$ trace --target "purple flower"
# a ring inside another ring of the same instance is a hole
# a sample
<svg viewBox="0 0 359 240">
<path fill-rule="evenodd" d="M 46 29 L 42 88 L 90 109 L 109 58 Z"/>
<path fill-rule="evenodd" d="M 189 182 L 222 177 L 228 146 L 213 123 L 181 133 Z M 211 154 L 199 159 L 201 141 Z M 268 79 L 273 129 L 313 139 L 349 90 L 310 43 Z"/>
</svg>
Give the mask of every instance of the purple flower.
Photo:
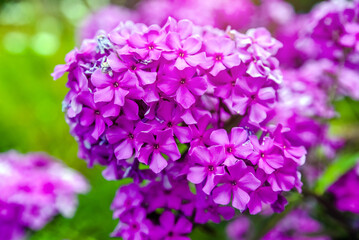
<svg viewBox="0 0 359 240">
<path fill-rule="evenodd" d="M 135 133 L 134 128 L 135 126 L 133 121 L 129 121 L 124 117 L 120 117 L 116 120 L 115 125 L 114 125 L 106 131 L 106 137 L 110 144 L 114 144 L 114 151 L 115 155 L 118 160 L 127 159 L 128 159 L 133 156 L 134 149 L 136 145 L 135 140 Z"/>
<path fill-rule="evenodd" d="M 249 234 L 247 234 L 250 227 L 250 221 L 247 217 L 243 216 L 240 216 L 233 221 L 228 224 L 226 230 L 226 232 L 228 236 L 231 240 L 243 240 L 248 239 L 247 236 Z"/>
<path fill-rule="evenodd" d="M 195 96 L 199 96 L 205 93 L 207 89 L 207 84 L 206 79 L 202 76 L 198 76 L 197 71 L 192 68 L 188 68 L 182 71 L 174 70 L 168 74 L 160 77 L 157 87 L 162 91 L 169 96 L 176 95 L 176 100 L 183 108 L 187 109 L 193 105 L 196 101 Z"/>
<path fill-rule="evenodd" d="M 195 184 L 199 184 L 206 180 L 206 182 L 202 189 L 206 194 L 210 194 L 210 193 L 216 184 L 214 180 L 216 175 L 223 175 L 225 172 L 224 166 L 222 165 L 225 159 L 224 151 L 222 147 L 212 147 L 208 148 L 202 147 L 197 147 L 193 150 L 190 161 L 197 164 L 194 166 L 190 167 L 188 172 L 187 179 L 191 182 Z"/>
<path fill-rule="evenodd" d="M 142 59 L 146 59 L 157 60 L 161 57 L 162 51 L 164 47 L 164 41 L 166 36 L 165 32 L 160 30 L 159 26 L 153 25 L 146 32 L 142 34 L 136 32 L 131 35 L 128 40 L 129 45 L 133 48 L 133 50 L 129 50 L 138 54 L 141 58 Z"/>
<path fill-rule="evenodd" d="M 267 176 L 262 169 L 257 169 L 255 174 L 256 178 L 260 180 L 262 186 L 261 186 L 255 190 L 250 194 L 250 200 L 248 204 L 248 207 L 250 214 L 255 214 L 259 213 L 262 209 L 263 204 L 270 204 L 274 203 L 277 199 L 278 195 L 278 193 L 274 191 L 273 190 L 270 186 L 263 186 L 264 182 L 267 180 Z"/>
<path fill-rule="evenodd" d="M 155 227 L 155 228 L 152 234 L 153 239 L 175 240 L 184 240 L 189 239 L 187 240 L 191 239 L 185 235 L 190 233 L 192 229 L 192 224 L 189 220 L 184 217 L 179 217 L 179 218 L 176 222 L 175 215 L 169 211 L 165 211 L 165 212 L 161 214 L 160 219 L 159 217 L 160 226 Z"/>
<path fill-rule="evenodd" d="M 281 153 L 275 150 L 277 150 L 273 143 L 273 139 L 266 137 L 263 139 L 262 144 L 259 144 L 258 139 L 256 136 L 250 136 L 250 140 L 253 146 L 254 150 L 254 151 L 248 158 L 254 165 L 258 164 L 258 167 L 263 170 L 266 174 L 270 174 L 272 173 L 277 169 L 283 167 L 284 161 L 284 159 L 282 155 L 279 154 Z"/>
<path fill-rule="evenodd" d="M 120 188 L 117 192 L 115 197 L 111 205 L 111 209 L 114 210 L 113 217 L 115 218 L 119 218 L 122 214 L 126 214 L 126 212 L 136 208 L 140 206 L 143 200 L 143 196 L 142 196 L 138 187 L 136 184 L 129 184 L 131 185 L 124 186 Z"/>
<path fill-rule="evenodd" d="M 82 110 L 79 115 L 79 119 L 80 123 L 81 126 L 88 127 L 92 126 L 93 129 L 91 135 L 93 138 L 97 140 L 104 132 L 106 128 L 106 125 L 111 126 L 113 122 L 104 116 L 108 115 L 107 109 L 108 109 L 105 105 L 95 104 L 90 93 L 88 92 L 84 92 L 77 96 L 77 101 L 82 104 Z"/>
<path fill-rule="evenodd" d="M 218 37 L 216 38 L 212 38 L 208 39 L 205 43 L 206 48 L 206 52 L 209 57 L 206 62 L 201 65 L 205 68 L 211 68 L 210 75 L 216 76 L 220 72 L 227 68 L 231 68 L 240 65 L 241 61 L 239 54 L 235 52 L 235 43 L 231 39 L 222 37 Z"/>
<path fill-rule="evenodd" d="M 179 140 L 182 143 L 187 143 L 191 141 L 192 139 L 192 133 L 190 128 L 186 126 L 181 126 L 182 123 L 183 125 L 183 119 L 181 118 L 182 114 L 181 108 L 177 106 L 177 108 L 174 102 L 163 101 L 158 105 L 157 115 L 160 120 L 162 120 L 162 125 L 163 125 L 165 129 L 172 129 L 174 134 Z"/>
<path fill-rule="evenodd" d="M 220 204 L 225 205 L 229 204 L 233 194 L 232 206 L 242 211 L 246 210 L 246 206 L 250 199 L 249 192 L 253 191 L 259 187 L 261 183 L 252 173 L 248 171 L 246 164 L 241 160 L 234 165 L 227 168 L 229 173 L 225 175 L 220 177 L 219 183 L 223 184 L 215 188 L 212 193 L 214 202 Z"/>
<path fill-rule="evenodd" d="M 167 155 L 170 159 L 174 161 L 180 159 L 181 155 L 173 138 L 172 130 L 168 129 L 169 130 L 162 131 L 155 134 L 151 133 L 142 133 L 138 135 L 138 140 L 142 145 L 139 150 L 138 155 L 138 160 L 143 163 L 150 166 L 150 169 L 156 173 L 161 172 L 168 164 L 166 160 L 162 155 L 163 154 Z"/>
<path fill-rule="evenodd" d="M 237 162 L 239 158 L 245 159 L 253 152 L 252 147 L 247 141 L 248 139 L 248 135 L 247 131 L 242 128 L 237 127 L 232 129 L 229 137 L 225 129 L 219 129 L 212 132 L 210 138 L 214 145 L 218 145 L 222 146 L 226 154 L 226 158 L 225 165 L 228 166 L 234 165 Z"/>
<path fill-rule="evenodd" d="M 263 81 L 259 79 L 255 81 L 247 78 L 246 77 L 244 81 L 239 82 L 239 89 L 235 89 L 239 92 L 235 94 L 238 96 L 234 102 L 233 107 L 234 111 L 239 114 L 244 115 L 248 110 L 250 122 L 256 124 L 260 123 L 266 119 L 268 110 L 272 107 L 275 100 L 275 90 L 271 87 L 263 87 Z"/>
<path fill-rule="evenodd" d="M 109 102 L 113 101 L 113 103 L 117 105 L 122 106 L 124 105 L 126 95 L 130 92 L 128 91 L 123 88 L 130 85 L 124 84 L 121 80 L 117 74 L 112 77 L 102 72 L 100 68 L 93 73 L 91 79 L 92 84 L 97 88 L 97 89 L 94 94 L 94 99 L 95 103 L 102 102 Z"/>
<path fill-rule="evenodd" d="M 232 219 L 235 214 L 235 212 L 233 208 L 228 206 L 220 206 L 214 202 L 211 196 L 207 196 L 204 192 L 197 188 L 198 191 L 197 196 L 196 209 L 196 213 L 194 221 L 197 223 L 204 224 L 208 222 L 210 220 L 215 223 L 220 223 L 221 221 L 221 215 L 226 220 Z"/>
<path fill-rule="evenodd" d="M 144 62 L 137 60 L 131 55 L 121 55 L 119 58 L 118 53 L 111 53 L 107 59 L 109 65 L 113 71 L 119 73 L 122 77 L 122 81 L 128 84 L 128 86 L 134 86 L 139 84 L 144 85 L 153 84 L 156 80 L 157 72 L 149 71 L 146 70 L 151 68 Z"/>
<path fill-rule="evenodd" d="M 123 221 L 119 223 L 115 230 L 114 231 L 111 235 L 113 237 L 121 237 L 125 240 L 143 240 L 148 239 L 148 236 L 150 232 L 151 223 L 146 217 L 146 213 L 145 209 L 138 207 L 134 208 L 133 212 L 127 214 L 125 219 L 123 217 Z"/>
<path fill-rule="evenodd" d="M 178 70 L 182 70 L 188 67 L 195 67 L 202 63 L 206 60 L 206 55 L 204 52 L 200 52 L 202 45 L 201 39 L 198 37 L 191 37 L 181 40 L 180 34 L 176 32 L 169 33 L 166 40 L 167 44 L 172 51 L 164 52 L 164 58 L 171 61 L 173 60 L 175 61 L 174 65 Z"/>
</svg>

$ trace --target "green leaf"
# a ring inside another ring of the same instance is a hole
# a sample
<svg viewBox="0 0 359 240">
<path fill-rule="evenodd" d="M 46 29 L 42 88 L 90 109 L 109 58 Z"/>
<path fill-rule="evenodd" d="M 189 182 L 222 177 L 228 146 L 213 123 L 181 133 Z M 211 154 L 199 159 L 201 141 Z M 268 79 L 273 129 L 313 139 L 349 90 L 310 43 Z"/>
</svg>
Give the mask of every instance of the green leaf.
<svg viewBox="0 0 359 240">
<path fill-rule="evenodd" d="M 322 176 L 318 179 L 317 183 L 315 184 L 314 191 L 316 194 L 321 195 L 337 180 L 348 171 L 358 162 L 359 158 L 359 153 L 346 153 L 340 155 L 335 162 L 330 165 L 325 171 Z"/>
</svg>

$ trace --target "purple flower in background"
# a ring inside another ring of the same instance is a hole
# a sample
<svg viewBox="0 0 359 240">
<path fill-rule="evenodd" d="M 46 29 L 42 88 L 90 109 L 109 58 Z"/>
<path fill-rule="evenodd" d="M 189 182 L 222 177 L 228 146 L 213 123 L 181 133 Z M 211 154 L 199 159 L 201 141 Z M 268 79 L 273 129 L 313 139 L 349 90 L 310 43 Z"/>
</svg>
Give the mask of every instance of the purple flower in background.
<svg viewBox="0 0 359 240">
<path fill-rule="evenodd" d="M 353 191 L 359 186 L 359 163 L 356 166 L 341 177 L 327 190 L 334 196 L 334 202 L 337 208 L 342 211 L 349 211 L 356 214 L 359 214 L 359 195 L 357 191 Z"/>
<path fill-rule="evenodd" d="M 97 11 L 92 15 L 86 18 L 80 25 L 78 32 L 78 40 L 90 39 L 96 36 L 97 32 L 101 30 L 108 32 L 114 29 L 121 21 L 125 21 L 130 20 L 135 21 L 138 19 L 138 15 L 136 11 L 133 11 L 127 8 L 116 5 L 109 5 Z"/>
<path fill-rule="evenodd" d="M 10 152 L 0 154 L 0 238 L 12 240 L 24 238 L 24 234 L 26 229 L 39 230 L 45 226 L 56 215 L 61 214 L 65 217 L 72 217 L 77 207 L 77 194 L 88 192 L 88 184 L 82 175 L 66 167 L 62 163 L 43 153 L 34 153 L 23 155 L 11 150 Z"/>
<path fill-rule="evenodd" d="M 290 239 L 293 240 L 312 239 L 315 240 L 327 240 L 331 238 L 320 234 L 321 226 L 319 222 L 310 217 L 309 213 L 305 210 L 301 209 L 296 209 L 291 212 L 285 217 L 269 232 L 262 238 L 265 240 L 275 240 L 273 239 L 286 240 Z"/>
<path fill-rule="evenodd" d="M 250 199 L 249 192 L 253 191 L 259 187 L 261 183 L 252 173 L 248 171 L 248 168 L 244 162 L 240 159 L 235 165 L 228 167 L 228 174 L 221 176 L 219 181 L 220 185 L 213 190 L 213 198 L 214 202 L 220 204 L 225 205 L 229 204 L 232 199 L 232 205 L 241 211 L 245 210 L 246 206 Z M 233 200 L 232 198 L 233 194 Z"/>
<path fill-rule="evenodd" d="M 250 227 L 250 221 L 247 217 L 243 216 L 240 216 L 233 221 L 228 224 L 226 230 L 226 232 L 229 238 L 233 240 L 243 240 L 247 239 L 246 233 L 247 233 Z"/>
</svg>

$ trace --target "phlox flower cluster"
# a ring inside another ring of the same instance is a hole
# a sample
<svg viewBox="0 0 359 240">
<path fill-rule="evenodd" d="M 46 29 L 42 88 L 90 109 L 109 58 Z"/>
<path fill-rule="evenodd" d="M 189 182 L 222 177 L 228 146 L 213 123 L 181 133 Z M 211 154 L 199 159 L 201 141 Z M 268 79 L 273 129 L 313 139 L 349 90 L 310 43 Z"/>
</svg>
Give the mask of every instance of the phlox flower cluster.
<svg viewBox="0 0 359 240">
<path fill-rule="evenodd" d="M 88 184 L 82 175 L 66 167 L 61 163 L 49 156 L 41 153 L 32 153 L 24 155 L 18 153 L 14 151 L 0 154 L 0 239 L 12 240 L 25 238 L 27 229 L 38 230 L 42 228 L 56 215 L 61 214 L 66 217 L 72 217 L 77 207 L 77 194 L 87 192 L 88 188 Z"/>
<path fill-rule="evenodd" d="M 329 240 L 330 238 L 319 233 L 323 230 L 321 224 L 316 220 L 311 217 L 308 210 L 304 208 L 298 208 L 293 210 L 286 216 L 277 223 L 276 226 L 272 229 L 264 236 L 260 239 L 267 240 L 302 240 L 306 239 L 317 240 Z M 249 219 L 243 216 L 238 218 L 232 222 L 228 224 L 227 229 L 227 234 L 230 239 L 237 240 L 242 240 L 250 238 L 249 233 L 250 223 L 251 223 Z"/>
<path fill-rule="evenodd" d="M 229 29 L 225 31 L 210 27 L 200 27 L 187 20 L 177 21 L 170 17 L 163 26 L 138 24 L 126 21 L 110 32 L 101 34 L 95 38 L 84 41 L 80 49 L 73 50 L 66 57 L 66 64 L 57 66 L 53 74 L 55 80 L 68 71 L 67 86 L 70 90 L 66 96 L 63 105 L 70 131 L 79 144 L 79 156 L 87 161 L 89 165 L 99 164 L 107 166 L 102 175 L 109 180 L 132 178 L 134 183 L 120 188 L 113 202 L 114 217 L 121 220 L 113 235 L 129 239 L 165 239 L 177 237 L 185 240 L 195 224 L 203 224 L 209 221 L 220 222 L 222 218 L 227 220 L 233 217 L 236 209 L 242 212 L 247 210 L 252 214 L 258 214 L 264 205 L 271 206 L 274 211 L 282 211 L 287 200 L 281 194 L 295 188 L 301 190 L 300 174 L 297 168 L 304 163 L 306 151 L 304 147 L 292 142 L 289 136 L 295 133 L 273 120 L 273 112 L 278 101 L 278 90 L 283 79 L 277 60 L 274 56 L 281 45 L 265 28 L 250 29 L 244 34 Z"/>
</svg>

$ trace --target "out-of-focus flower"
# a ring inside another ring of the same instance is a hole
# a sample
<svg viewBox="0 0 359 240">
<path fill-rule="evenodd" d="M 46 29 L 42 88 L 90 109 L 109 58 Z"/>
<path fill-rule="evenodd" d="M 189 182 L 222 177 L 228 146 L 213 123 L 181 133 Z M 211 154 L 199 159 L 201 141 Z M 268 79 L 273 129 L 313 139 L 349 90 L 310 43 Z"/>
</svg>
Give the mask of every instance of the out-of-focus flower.
<svg viewBox="0 0 359 240">
<path fill-rule="evenodd" d="M 77 194 L 87 192 L 89 187 L 82 175 L 66 167 L 60 162 L 45 154 L 41 153 L 34 153 L 23 155 L 11 150 L 10 152 L 0 154 L 0 235 L 1 239 L 23 239 L 26 229 L 38 230 L 42 228 L 57 214 L 61 214 L 66 217 L 72 217 L 77 207 Z"/>
</svg>

